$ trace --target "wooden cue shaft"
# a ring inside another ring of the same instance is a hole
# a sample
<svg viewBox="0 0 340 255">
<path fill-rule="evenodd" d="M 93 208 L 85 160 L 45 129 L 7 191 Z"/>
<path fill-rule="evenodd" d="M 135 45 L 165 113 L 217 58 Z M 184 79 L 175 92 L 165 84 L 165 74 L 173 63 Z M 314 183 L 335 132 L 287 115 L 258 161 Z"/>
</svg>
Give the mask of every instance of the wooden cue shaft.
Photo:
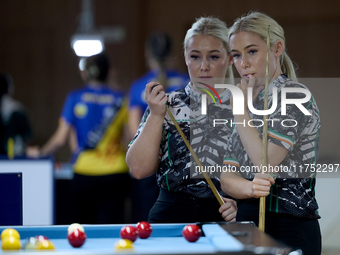
<svg viewBox="0 0 340 255">
<path fill-rule="evenodd" d="M 193 150 L 190 144 L 186 138 L 183 132 L 179 126 L 173 115 L 167 105 L 166 106 L 166 110 L 171 119 L 186 145 L 194 159 L 197 164 L 200 168 L 201 169 L 203 169 L 203 166 L 199 160 L 197 156 Z M 203 175 L 214 194 L 220 205 L 224 204 L 224 202 L 221 196 L 218 192 L 215 186 L 207 173 L 202 171 Z"/>
<path fill-rule="evenodd" d="M 269 74 L 269 62 L 270 40 L 270 25 L 268 25 L 267 38 L 267 45 L 266 66 L 266 70 L 265 85 L 264 106 L 264 110 L 268 110 L 268 106 Z M 266 115 L 264 115 L 263 118 L 264 125 L 263 126 L 262 148 L 262 161 L 261 163 L 262 167 L 261 172 L 264 173 L 264 166 L 268 167 L 267 166 L 267 155 L 268 137 L 267 139 L 268 127 L 266 119 L 269 117 Z M 266 197 L 260 197 L 259 219 L 259 229 L 264 232 L 265 230 L 265 201 Z"/>
</svg>

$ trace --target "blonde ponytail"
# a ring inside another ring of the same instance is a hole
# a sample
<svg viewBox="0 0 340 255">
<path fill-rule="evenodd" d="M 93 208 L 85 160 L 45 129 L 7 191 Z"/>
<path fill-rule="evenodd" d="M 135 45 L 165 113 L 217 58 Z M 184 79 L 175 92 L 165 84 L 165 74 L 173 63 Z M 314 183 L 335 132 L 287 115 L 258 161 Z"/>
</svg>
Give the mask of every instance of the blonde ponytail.
<svg viewBox="0 0 340 255">
<path fill-rule="evenodd" d="M 297 77 L 296 75 L 294 66 L 290 58 L 286 52 L 285 50 L 282 54 L 281 59 L 282 59 L 281 64 L 281 68 L 284 73 L 292 80 L 297 81 Z"/>
</svg>

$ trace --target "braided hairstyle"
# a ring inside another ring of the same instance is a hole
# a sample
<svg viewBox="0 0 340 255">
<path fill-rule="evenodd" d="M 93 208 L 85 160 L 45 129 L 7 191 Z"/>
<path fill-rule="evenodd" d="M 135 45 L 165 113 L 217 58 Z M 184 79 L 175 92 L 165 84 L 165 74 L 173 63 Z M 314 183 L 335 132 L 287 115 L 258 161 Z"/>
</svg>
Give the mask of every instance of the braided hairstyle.
<svg viewBox="0 0 340 255">
<path fill-rule="evenodd" d="M 105 82 L 107 79 L 110 66 L 110 62 L 109 57 L 106 53 L 100 53 L 96 55 L 94 55 L 86 59 L 86 70 L 88 75 L 88 79 L 90 80 L 94 80 L 102 82 Z"/>
<path fill-rule="evenodd" d="M 164 89 L 166 89 L 167 85 L 167 77 L 166 73 L 165 62 L 166 58 L 170 55 L 172 48 L 172 42 L 169 36 L 166 34 L 162 32 L 154 32 L 147 38 L 145 46 L 146 50 L 148 50 L 151 54 L 153 58 L 157 61 L 159 67 L 159 71 L 157 79 L 159 83 L 163 85 Z"/>
</svg>

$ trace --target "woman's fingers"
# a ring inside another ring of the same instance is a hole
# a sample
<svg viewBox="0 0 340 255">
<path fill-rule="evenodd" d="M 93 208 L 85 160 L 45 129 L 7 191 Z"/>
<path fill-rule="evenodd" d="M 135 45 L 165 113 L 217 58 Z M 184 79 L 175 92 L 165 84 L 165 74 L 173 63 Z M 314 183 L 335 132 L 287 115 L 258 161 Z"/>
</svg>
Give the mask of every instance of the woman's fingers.
<svg viewBox="0 0 340 255">
<path fill-rule="evenodd" d="M 269 195 L 270 193 L 271 185 L 275 183 L 275 181 L 271 175 L 270 174 L 266 174 L 258 173 L 259 174 L 256 174 L 254 179 L 253 180 L 252 188 L 253 193 L 252 191 L 254 197 L 257 198 Z"/>
<path fill-rule="evenodd" d="M 157 82 L 151 82 L 146 85 L 145 92 L 145 99 L 150 109 L 151 113 L 151 114 L 164 117 L 165 115 L 166 110 L 165 105 L 167 101 L 167 97 L 165 92 L 163 86 Z"/>
<path fill-rule="evenodd" d="M 236 221 L 237 209 L 237 202 L 232 199 L 225 198 L 223 197 L 224 202 L 225 202 L 224 204 L 220 206 L 219 211 L 224 220 L 230 222 Z"/>
</svg>

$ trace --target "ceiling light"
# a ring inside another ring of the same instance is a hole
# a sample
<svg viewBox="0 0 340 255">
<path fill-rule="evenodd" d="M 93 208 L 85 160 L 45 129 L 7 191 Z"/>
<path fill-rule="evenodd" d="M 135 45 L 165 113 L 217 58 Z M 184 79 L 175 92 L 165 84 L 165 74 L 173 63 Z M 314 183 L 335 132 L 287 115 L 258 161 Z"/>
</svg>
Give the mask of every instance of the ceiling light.
<svg viewBox="0 0 340 255">
<path fill-rule="evenodd" d="M 71 45 L 75 52 L 77 56 L 84 57 L 88 57 L 97 54 L 101 53 L 104 49 L 104 44 L 103 39 L 101 36 L 97 35 L 77 35 L 77 34 L 72 37 L 71 41 Z"/>
<path fill-rule="evenodd" d="M 82 10 L 79 25 L 76 33 L 71 39 L 71 46 L 74 50 L 77 56 L 84 57 L 88 57 L 97 54 L 101 53 L 104 49 L 104 41 L 102 37 L 94 32 L 93 12 L 92 9 L 92 0 L 82 0 Z"/>
</svg>

